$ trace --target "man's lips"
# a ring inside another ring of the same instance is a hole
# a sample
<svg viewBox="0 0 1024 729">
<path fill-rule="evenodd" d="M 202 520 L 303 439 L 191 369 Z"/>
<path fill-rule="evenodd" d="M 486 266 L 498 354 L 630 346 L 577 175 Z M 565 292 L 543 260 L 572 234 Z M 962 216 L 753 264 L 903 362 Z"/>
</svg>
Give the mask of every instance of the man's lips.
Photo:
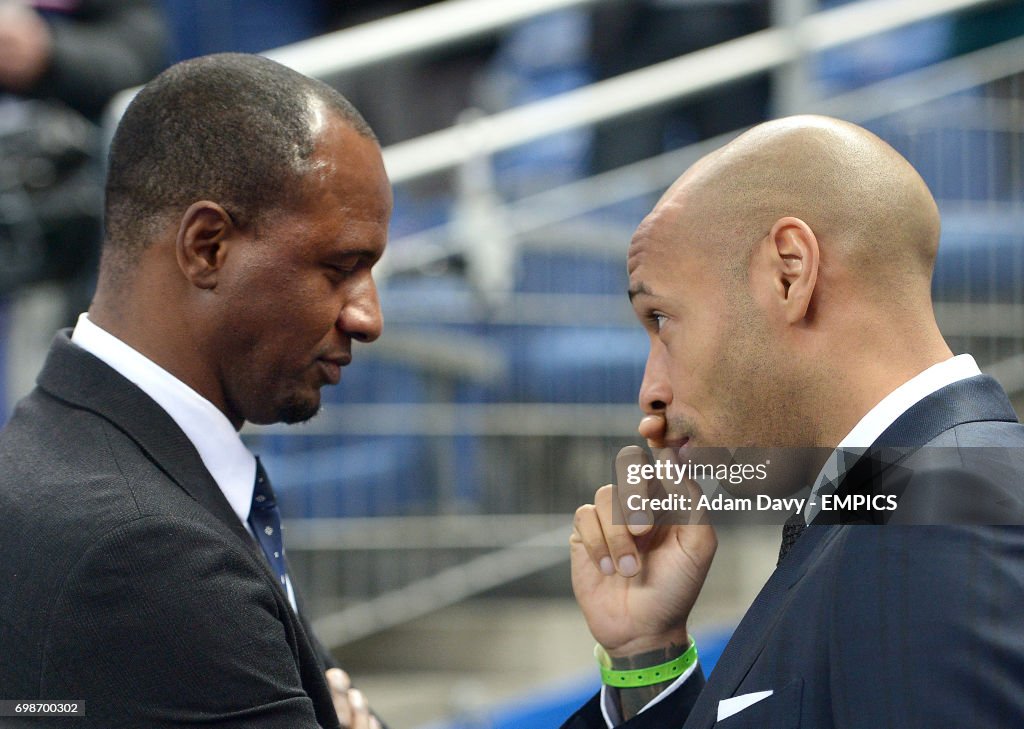
<svg viewBox="0 0 1024 729">
<path fill-rule="evenodd" d="M 347 365 L 351 362 L 351 355 L 340 355 L 338 356 L 324 357 L 318 358 L 317 362 L 327 382 L 332 385 L 336 385 L 340 381 L 341 375 L 341 368 Z"/>
<path fill-rule="evenodd" d="M 684 447 L 690 442 L 691 438 L 689 435 L 681 436 L 670 435 L 659 439 L 658 446 L 662 448 L 666 448 L 676 450 Z"/>
</svg>

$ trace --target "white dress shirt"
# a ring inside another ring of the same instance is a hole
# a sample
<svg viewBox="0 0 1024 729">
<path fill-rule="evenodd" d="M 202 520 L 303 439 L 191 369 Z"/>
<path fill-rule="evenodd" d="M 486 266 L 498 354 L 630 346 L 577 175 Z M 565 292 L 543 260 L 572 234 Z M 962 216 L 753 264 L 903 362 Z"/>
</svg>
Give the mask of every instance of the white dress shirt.
<svg viewBox="0 0 1024 729">
<path fill-rule="evenodd" d="M 90 321 L 87 314 L 82 313 L 70 339 L 73 343 L 98 358 L 137 386 L 167 412 L 196 449 L 203 463 L 243 525 L 252 535 L 252 530 L 248 522 L 255 482 L 256 466 L 255 456 L 247 449 L 234 427 L 223 412 L 189 386 L 119 339 Z M 290 579 L 286 576 L 287 593 L 293 609 L 297 609 Z"/>
<path fill-rule="evenodd" d="M 972 355 L 962 354 L 933 365 L 895 389 L 867 413 L 840 442 L 819 473 L 804 511 L 805 522 L 810 523 L 820 511 L 818 495 L 825 483 L 836 484 L 845 472 L 845 465 L 848 461 L 839 451 L 865 452 L 877 439 L 880 435 L 904 413 L 926 397 L 946 386 L 961 380 L 982 374 Z"/>
<path fill-rule="evenodd" d="M 866 450 L 891 425 L 904 413 L 926 397 L 946 386 L 961 380 L 982 374 L 972 355 L 962 354 L 933 365 L 898 387 L 865 414 L 849 433 L 840 442 L 816 478 L 811 496 L 816 496 L 824 483 L 837 483 L 846 462 L 839 450 Z M 609 729 L 622 722 L 617 709 L 606 687 L 602 685 L 601 706 L 603 716 Z M 681 686 L 692 674 L 696 668 L 696 663 L 642 709 L 641 713 L 662 700 Z M 810 504 L 818 499 L 809 498 L 804 517 L 808 524 L 821 508 Z"/>
</svg>

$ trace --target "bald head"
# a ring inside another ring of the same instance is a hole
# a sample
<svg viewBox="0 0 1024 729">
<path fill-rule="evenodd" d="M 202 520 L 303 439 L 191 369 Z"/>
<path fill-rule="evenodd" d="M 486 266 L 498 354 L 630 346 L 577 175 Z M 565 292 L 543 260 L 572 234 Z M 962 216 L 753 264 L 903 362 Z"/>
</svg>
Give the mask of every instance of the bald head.
<svg viewBox="0 0 1024 729">
<path fill-rule="evenodd" d="M 861 417 L 891 391 L 930 366 L 952 356 L 936 325 L 930 295 L 930 280 L 939 238 L 939 214 L 927 187 L 909 163 L 880 139 L 858 126 L 824 117 L 800 116 L 762 124 L 697 163 L 678 180 L 639 227 L 630 246 L 628 266 L 633 307 L 652 339 L 640 400 L 643 410 L 664 426 L 664 433 L 644 433 L 658 442 L 715 445 L 824 445 L 833 448 Z"/>
<path fill-rule="evenodd" d="M 843 266 L 870 288 L 912 287 L 920 293 L 928 290 L 939 237 L 938 209 L 925 183 L 909 163 L 889 145 L 865 129 L 840 120 L 815 116 L 797 116 L 761 124 L 695 164 L 666 194 L 659 204 L 685 224 L 696 215 L 707 222 L 702 241 L 712 250 L 722 254 L 739 269 L 756 242 L 768 234 L 775 222 L 788 215 L 804 220 L 820 242 L 823 266 Z"/>
</svg>

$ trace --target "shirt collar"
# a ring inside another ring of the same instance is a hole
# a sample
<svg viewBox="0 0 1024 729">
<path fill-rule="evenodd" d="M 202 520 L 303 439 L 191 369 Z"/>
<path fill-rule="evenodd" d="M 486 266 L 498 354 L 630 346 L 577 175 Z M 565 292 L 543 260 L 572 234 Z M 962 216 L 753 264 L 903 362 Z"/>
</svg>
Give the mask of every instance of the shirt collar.
<svg viewBox="0 0 1024 729">
<path fill-rule="evenodd" d="M 967 378 L 980 375 L 981 371 L 973 357 L 968 354 L 961 354 L 931 366 L 895 389 L 864 415 L 848 434 L 842 439 L 816 478 L 811 494 L 804 512 L 806 522 L 810 523 L 820 510 L 811 504 L 818 502 L 815 498 L 826 483 L 836 485 L 856 458 L 846 456 L 847 452 L 853 456 L 861 454 L 873 444 L 883 432 L 904 413 L 926 397 L 946 386 Z"/>
<path fill-rule="evenodd" d="M 869 448 L 885 430 L 914 405 L 929 395 L 948 385 L 961 380 L 982 374 L 973 357 L 968 354 L 962 354 L 933 365 L 897 388 L 883 399 L 862 418 L 836 448 Z"/>
<path fill-rule="evenodd" d="M 142 354 L 89 320 L 84 312 L 79 318 L 71 339 L 74 344 L 97 357 L 137 386 L 170 415 L 196 449 L 202 461 L 242 523 L 247 524 L 253 494 L 256 466 L 255 457 L 245 446 L 238 433 L 224 414 L 207 399 Z"/>
</svg>

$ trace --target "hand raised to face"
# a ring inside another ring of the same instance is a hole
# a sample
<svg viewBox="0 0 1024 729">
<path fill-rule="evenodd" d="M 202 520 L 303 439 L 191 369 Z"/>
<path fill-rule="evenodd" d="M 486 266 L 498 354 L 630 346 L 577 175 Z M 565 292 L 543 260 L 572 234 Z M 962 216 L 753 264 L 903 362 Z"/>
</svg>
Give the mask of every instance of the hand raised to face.
<svg viewBox="0 0 1024 729">
<path fill-rule="evenodd" d="M 646 453 L 634 445 L 621 450 L 615 462 L 619 488 L 606 484 L 595 493 L 594 503 L 578 508 L 570 541 L 573 589 L 594 638 L 614 657 L 640 653 L 672 645 L 687 645 L 686 622 L 710 567 L 717 544 L 716 533 L 696 509 L 689 524 L 662 523 L 654 512 L 629 507 L 637 505 L 631 496 L 644 497 L 659 489 L 663 492 L 682 492 L 691 497 L 699 494 L 699 488 L 689 480 L 677 485 L 642 478 L 630 485 L 625 475 L 631 466 L 652 464 Z M 676 457 L 671 449 L 655 448 L 655 459 L 668 460 Z"/>
</svg>

